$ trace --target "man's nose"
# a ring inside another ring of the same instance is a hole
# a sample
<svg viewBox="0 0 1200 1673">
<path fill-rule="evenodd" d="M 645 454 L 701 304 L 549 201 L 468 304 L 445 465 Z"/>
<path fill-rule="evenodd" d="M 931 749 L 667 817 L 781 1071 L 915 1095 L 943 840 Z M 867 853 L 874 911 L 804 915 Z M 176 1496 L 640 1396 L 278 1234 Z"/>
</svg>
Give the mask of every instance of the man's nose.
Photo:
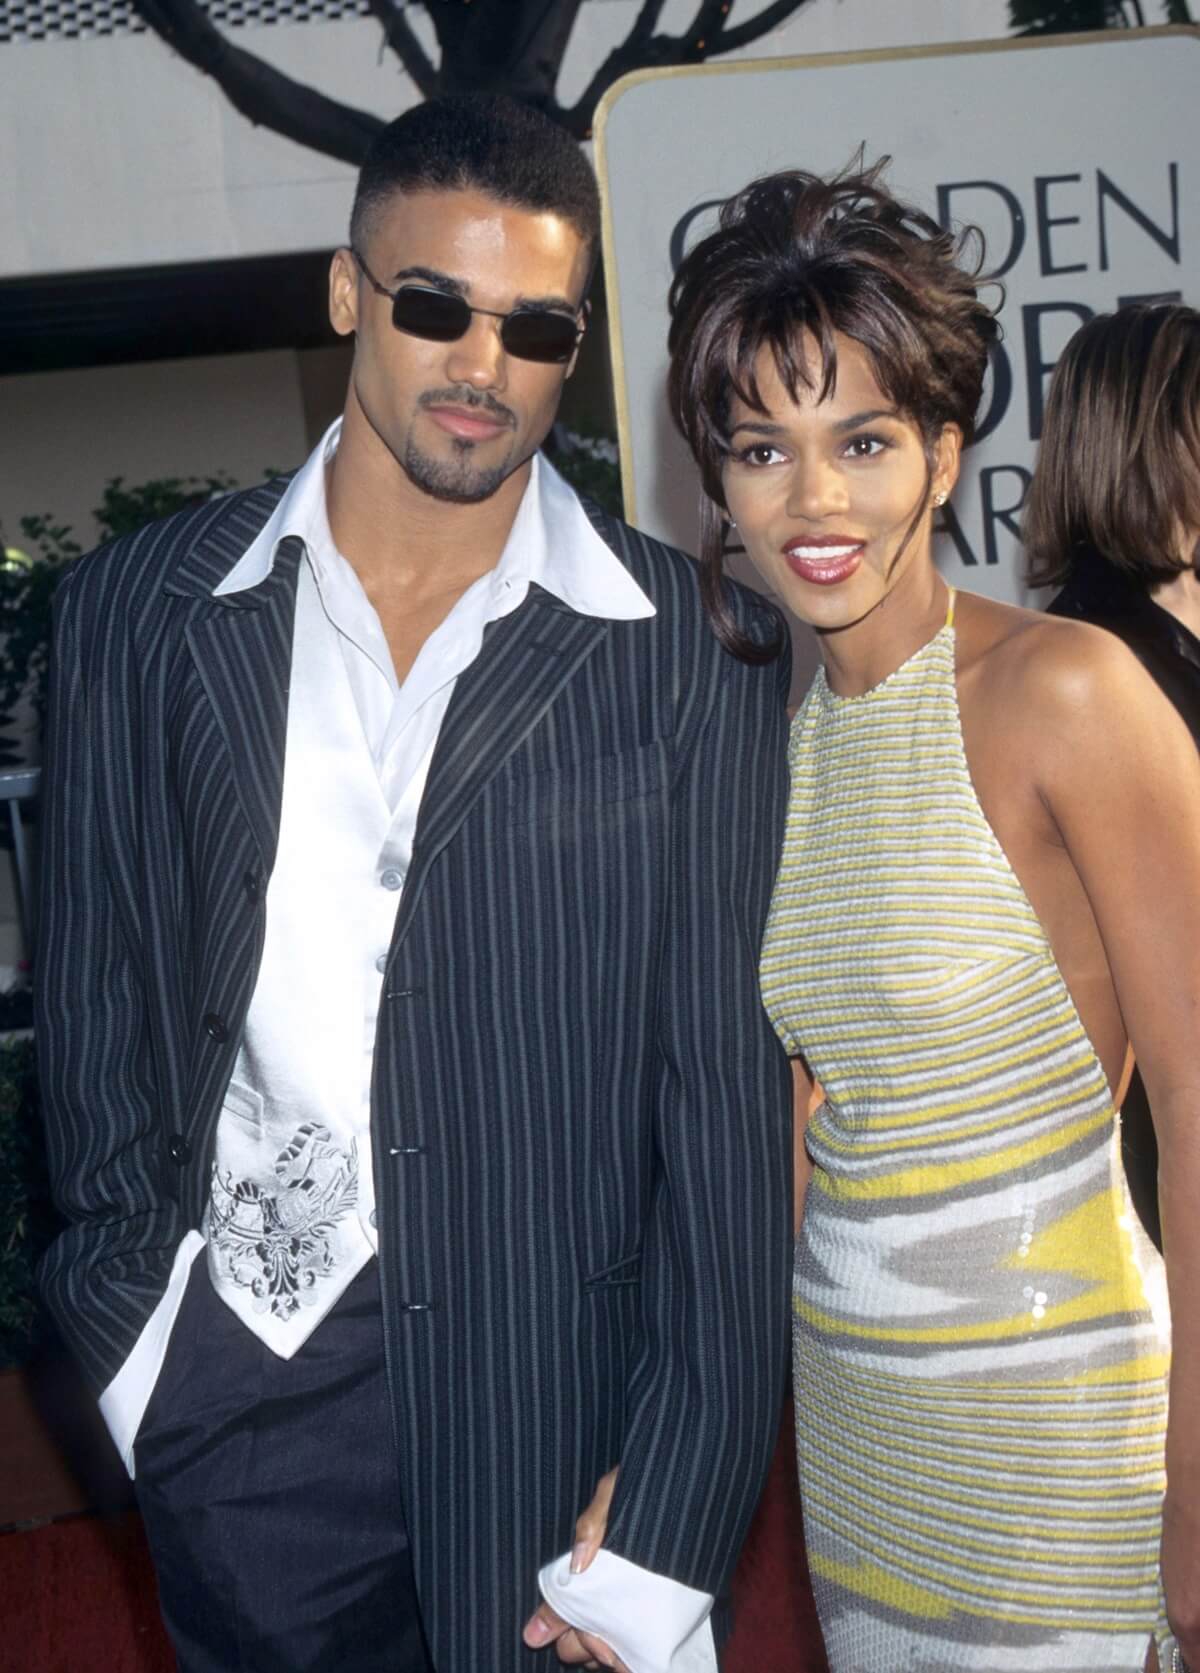
<svg viewBox="0 0 1200 1673">
<path fill-rule="evenodd" d="M 475 388 L 493 390 L 505 388 L 507 372 L 507 356 L 500 337 L 501 320 L 474 312 L 466 334 L 448 346 L 447 373 L 451 382 L 468 384 Z"/>
</svg>

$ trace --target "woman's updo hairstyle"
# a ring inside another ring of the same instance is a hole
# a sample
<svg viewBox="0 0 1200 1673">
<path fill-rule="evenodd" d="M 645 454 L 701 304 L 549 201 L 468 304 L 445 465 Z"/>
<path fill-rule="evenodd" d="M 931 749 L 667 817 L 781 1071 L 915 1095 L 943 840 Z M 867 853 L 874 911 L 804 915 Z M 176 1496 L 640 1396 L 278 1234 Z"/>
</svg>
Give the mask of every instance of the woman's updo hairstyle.
<svg viewBox="0 0 1200 1673">
<path fill-rule="evenodd" d="M 945 424 L 953 422 L 971 441 L 991 346 L 1000 335 L 992 311 L 978 298 L 983 241 L 973 229 L 949 233 L 922 211 L 893 197 L 880 183 L 887 157 L 868 169 L 856 166 L 828 180 L 796 169 L 757 179 L 722 206 L 718 228 L 684 257 L 671 286 L 669 398 L 671 411 L 699 466 L 703 488 L 700 561 L 702 597 L 722 644 L 748 661 L 769 660 L 780 645 L 758 645 L 739 630 L 727 602 L 722 573 L 725 523 L 722 469 L 729 451 L 729 416 L 734 395 L 754 411 L 765 412 L 755 376 L 756 357 L 766 346 L 791 397 L 816 383 L 804 357 L 804 338 L 815 343 L 820 360 L 819 400 L 832 393 L 837 376 L 836 333 L 862 345 L 884 394 L 920 427 L 932 473 L 933 447 Z M 975 242 L 978 259 L 968 266 L 964 253 Z"/>
</svg>

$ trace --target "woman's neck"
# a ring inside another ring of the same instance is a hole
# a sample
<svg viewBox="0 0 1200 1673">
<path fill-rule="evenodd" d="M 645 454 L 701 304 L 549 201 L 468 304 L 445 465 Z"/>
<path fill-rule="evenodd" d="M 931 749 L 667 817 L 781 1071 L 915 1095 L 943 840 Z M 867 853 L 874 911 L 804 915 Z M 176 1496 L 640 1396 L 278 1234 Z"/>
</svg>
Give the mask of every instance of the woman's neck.
<svg viewBox="0 0 1200 1673">
<path fill-rule="evenodd" d="M 931 562 L 904 574 L 865 616 L 848 626 L 819 632 L 820 648 L 830 689 L 840 696 L 860 696 L 884 680 L 933 638 L 947 621 L 950 590 Z"/>
</svg>

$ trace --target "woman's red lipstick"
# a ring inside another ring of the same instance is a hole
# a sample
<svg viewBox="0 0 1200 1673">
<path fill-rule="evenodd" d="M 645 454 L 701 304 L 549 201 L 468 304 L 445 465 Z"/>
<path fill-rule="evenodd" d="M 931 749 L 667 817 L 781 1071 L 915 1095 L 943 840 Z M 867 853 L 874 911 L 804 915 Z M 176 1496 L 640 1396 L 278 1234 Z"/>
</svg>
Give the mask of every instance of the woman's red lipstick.
<svg viewBox="0 0 1200 1673">
<path fill-rule="evenodd" d="M 796 536 L 781 549 L 791 570 L 804 580 L 817 585 L 835 585 L 845 580 L 854 573 L 860 564 L 865 543 L 851 537 L 838 535 Z"/>
</svg>

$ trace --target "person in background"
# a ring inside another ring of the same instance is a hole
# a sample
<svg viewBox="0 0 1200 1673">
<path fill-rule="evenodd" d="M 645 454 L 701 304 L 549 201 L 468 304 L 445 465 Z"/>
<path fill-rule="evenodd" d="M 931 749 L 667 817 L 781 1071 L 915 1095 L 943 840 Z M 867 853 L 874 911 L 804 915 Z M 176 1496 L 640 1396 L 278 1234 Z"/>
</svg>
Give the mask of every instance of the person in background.
<svg viewBox="0 0 1200 1673">
<path fill-rule="evenodd" d="M 1093 622 L 1116 634 L 1134 652 L 1178 710 L 1200 746 L 1200 311 L 1184 304 L 1133 304 L 1089 321 L 1070 339 L 1050 382 L 1036 467 L 1025 506 L 1022 535 L 1029 561 L 1029 585 L 1062 588 L 1048 607 L 1049 613 Z"/>
<path fill-rule="evenodd" d="M 788 665 L 739 662 L 711 634 L 690 560 L 583 504 L 540 454 L 581 339 L 600 226 L 597 184 L 575 140 L 535 111 L 484 95 L 429 101 L 382 130 L 362 167 L 346 244 L 331 261 L 329 316 L 355 349 L 344 411 L 298 473 L 159 523 L 80 562 L 59 594 L 46 770 L 37 1026 L 51 1170 L 68 1226 L 45 1260 L 42 1287 L 135 1476 L 168 1626 L 184 1673 L 530 1673 L 558 1658 L 647 1673 L 715 1673 L 728 1581 L 772 1454 L 784 1373 L 791 1216 L 789 1068 L 758 1001 L 756 962 L 783 830 Z M 600 1481 L 611 1510 L 607 1546 L 587 1575 L 570 1573 L 574 1522 Z M 744 632 L 766 637 L 774 619 L 752 593 L 729 599 Z"/>
<path fill-rule="evenodd" d="M 1031 586 L 1062 588 L 1048 606 L 1049 613 L 1094 623 L 1114 634 L 1131 649 L 1176 708 L 1200 744 L 1200 312 L 1181 304 L 1134 304 L 1091 320 L 1075 334 L 1058 363 L 1049 389 L 1038 459 L 1026 504 L 1023 531 Z M 1135 1065 L 1121 1107 L 1122 1146 L 1131 1189 L 1141 1220 L 1159 1248 L 1158 1151 L 1141 1073 Z"/>
<path fill-rule="evenodd" d="M 1180 718 L 1129 652 L 1104 632 L 950 589 L 932 562 L 932 516 L 953 490 L 997 329 L 960 241 L 886 189 L 878 166 L 829 179 L 794 170 L 755 181 L 723 206 L 718 227 L 685 257 L 671 288 L 670 406 L 698 462 L 705 499 L 704 588 L 718 633 L 736 655 L 761 658 L 731 615 L 721 569 L 727 519 L 774 594 L 817 633 L 823 663 L 792 728 L 790 820 L 760 967 L 765 1005 L 788 1051 L 825 1091 L 805 1133 L 807 1174 L 794 1277 L 794 1363 L 801 1495 L 815 1596 L 833 1673 L 1085 1673 L 1200 1664 L 1200 1079 L 1200 761 Z M 1162 1129 L 1166 1274 L 1177 1323 L 1168 1419 L 1168 1327 L 1161 1260 L 1135 1225 L 1118 1160 L 1114 1099 L 1131 1037 Z"/>
</svg>

